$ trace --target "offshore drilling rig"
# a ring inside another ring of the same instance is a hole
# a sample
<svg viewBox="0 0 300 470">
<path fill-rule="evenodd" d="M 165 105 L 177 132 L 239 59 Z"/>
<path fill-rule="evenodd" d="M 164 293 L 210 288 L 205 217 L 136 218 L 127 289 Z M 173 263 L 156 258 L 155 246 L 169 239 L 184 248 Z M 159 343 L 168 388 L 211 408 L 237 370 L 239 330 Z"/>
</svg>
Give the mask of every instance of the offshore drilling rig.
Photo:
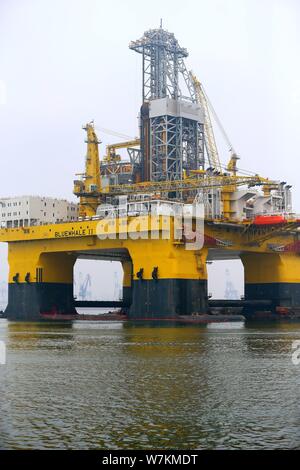
<svg viewBox="0 0 300 470">
<path fill-rule="evenodd" d="M 57 224 L 1 229 L 0 240 L 9 243 L 9 298 L 6 314 L 9 319 L 40 319 L 49 314 L 76 315 L 76 304 L 73 294 L 73 267 L 78 258 L 121 261 L 123 268 L 123 306 L 129 318 L 175 318 L 202 314 L 208 312 L 207 277 L 206 262 L 221 259 L 241 259 L 245 270 L 245 305 L 258 305 L 274 314 L 296 312 L 300 307 L 300 221 L 291 210 L 291 187 L 286 183 L 239 171 L 237 155 L 229 141 L 230 156 L 225 166 L 221 163 L 212 124 L 212 117 L 219 122 L 201 83 L 186 67 L 187 50 L 180 46 L 174 35 L 161 27 L 145 32 L 142 38 L 130 43 L 130 49 L 142 56 L 142 100 L 139 117 L 139 137 L 107 146 L 105 155 L 99 159 L 99 144 L 94 123 L 89 123 L 84 128 L 87 134 L 87 151 L 84 173 L 74 183 L 74 193 L 79 199 L 79 217 L 77 221 Z M 120 157 L 118 149 L 127 149 L 127 157 Z M 202 208 L 201 216 L 194 210 L 198 205 Z M 199 234 L 202 241 L 200 245 L 195 242 Z M 178 217 L 178 213 L 187 215 L 187 219 Z"/>
</svg>

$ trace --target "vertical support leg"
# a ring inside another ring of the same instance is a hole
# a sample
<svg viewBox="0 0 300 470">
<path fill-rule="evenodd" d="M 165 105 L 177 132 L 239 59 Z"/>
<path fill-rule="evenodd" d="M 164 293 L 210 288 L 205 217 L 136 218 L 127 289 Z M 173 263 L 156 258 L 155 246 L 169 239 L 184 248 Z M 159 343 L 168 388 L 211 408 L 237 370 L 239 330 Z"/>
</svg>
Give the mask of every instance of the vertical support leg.
<svg viewBox="0 0 300 470">
<path fill-rule="evenodd" d="M 8 304 L 5 312 L 9 320 L 38 320 L 42 318 L 41 314 L 45 313 L 76 314 L 73 295 L 73 267 L 76 259 L 74 255 L 63 252 L 61 253 L 37 253 L 32 246 L 30 252 L 21 243 L 13 247 L 10 244 L 9 251 L 9 263 L 10 267 L 9 282 Z"/>
<path fill-rule="evenodd" d="M 133 263 L 133 298 L 128 317 L 135 318 L 174 318 L 180 315 L 190 315 L 200 313 L 206 313 L 208 308 L 206 260 L 207 254 L 206 248 L 198 252 L 186 250 L 181 246 L 175 246 L 168 240 L 160 240 L 149 243 L 136 242 L 130 253 Z"/>
<path fill-rule="evenodd" d="M 130 306 L 132 302 L 132 270 L 133 272 L 132 264 L 131 260 L 124 260 L 123 262 L 122 260 L 123 274 L 123 301 L 124 305 L 126 308 L 130 307 Z"/>
<path fill-rule="evenodd" d="M 277 307 L 300 308 L 300 256 L 295 253 L 245 253 L 241 257 L 245 270 L 245 298 L 253 300 L 271 300 L 273 305 L 273 311 Z"/>
</svg>

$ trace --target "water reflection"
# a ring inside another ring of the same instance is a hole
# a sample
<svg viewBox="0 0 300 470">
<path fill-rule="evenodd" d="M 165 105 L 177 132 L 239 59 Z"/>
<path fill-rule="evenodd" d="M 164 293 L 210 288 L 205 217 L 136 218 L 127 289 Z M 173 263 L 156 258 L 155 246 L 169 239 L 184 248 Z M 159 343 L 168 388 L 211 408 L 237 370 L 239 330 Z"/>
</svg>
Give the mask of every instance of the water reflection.
<svg viewBox="0 0 300 470">
<path fill-rule="evenodd" d="M 202 326 L 146 325 L 135 324 L 81 322 L 57 324 L 9 323 L 2 321 L 0 325 L 0 339 L 6 339 L 8 351 L 8 364 L 0 369 L 0 448 L 135 448 L 163 449 L 174 448 L 300 448 L 299 423 L 299 399 L 300 371 L 291 363 L 291 340 L 300 339 L 300 324 L 253 325 L 233 324 Z"/>
<path fill-rule="evenodd" d="M 62 323 L 56 326 L 48 323 L 32 323 L 12 322 L 7 324 L 7 337 L 6 337 L 10 350 L 19 349 L 24 351 L 28 350 L 47 349 L 63 350 L 72 348 L 74 342 L 74 338 L 72 334 L 72 323 Z"/>
</svg>

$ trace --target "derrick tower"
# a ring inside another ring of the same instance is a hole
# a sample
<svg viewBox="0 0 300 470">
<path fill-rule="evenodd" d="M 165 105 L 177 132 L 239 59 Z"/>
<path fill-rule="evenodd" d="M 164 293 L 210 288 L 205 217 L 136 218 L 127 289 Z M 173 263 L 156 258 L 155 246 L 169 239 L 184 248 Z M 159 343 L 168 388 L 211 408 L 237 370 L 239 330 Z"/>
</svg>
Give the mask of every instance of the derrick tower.
<svg viewBox="0 0 300 470">
<path fill-rule="evenodd" d="M 202 108 L 197 102 L 193 83 L 183 60 L 188 56 L 187 50 L 180 46 L 175 36 L 161 28 L 146 31 L 142 38 L 130 43 L 129 48 L 142 55 L 142 98 L 143 102 L 140 115 L 141 143 L 141 176 L 143 181 L 154 181 L 181 180 L 185 171 L 188 175 L 190 170 L 197 170 L 204 167 L 204 140 L 203 133 L 204 117 Z"/>
</svg>

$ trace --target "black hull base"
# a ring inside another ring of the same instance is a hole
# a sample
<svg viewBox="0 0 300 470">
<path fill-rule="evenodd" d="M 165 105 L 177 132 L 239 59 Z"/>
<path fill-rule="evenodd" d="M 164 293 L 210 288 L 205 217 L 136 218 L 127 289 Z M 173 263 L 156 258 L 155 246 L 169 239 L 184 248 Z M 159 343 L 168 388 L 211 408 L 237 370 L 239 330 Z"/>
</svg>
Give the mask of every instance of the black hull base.
<svg viewBox="0 0 300 470">
<path fill-rule="evenodd" d="M 300 308 L 300 283 L 262 283 L 258 284 L 245 284 L 245 299 L 248 300 L 252 299 L 261 300 L 271 300 L 273 310 L 277 307 Z"/>
<path fill-rule="evenodd" d="M 159 279 L 157 280 L 143 280 L 133 281 L 132 287 L 123 287 L 123 308 L 129 319 L 157 319 L 172 318 L 182 315 L 188 315 L 206 313 L 208 309 L 207 292 L 207 281 L 184 279 Z M 43 319 L 43 315 L 77 315 L 73 293 L 73 288 L 72 284 L 50 283 L 15 283 L 9 285 L 9 292 L 8 305 L 5 311 L 5 316 L 10 320 L 36 321 Z"/>
<path fill-rule="evenodd" d="M 4 315 L 10 320 L 14 320 L 33 321 L 42 319 L 41 314 L 57 313 L 60 314 L 76 314 L 75 305 L 73 295 L 73 284 L 49 283 L 34 283 L 30 284 L 26 283 L 15 284 L 9 284 L 8 295 L 8 304 Z"/>
<path fill-rule="evenodd" d="M 128 319 L 135 318 L 139 319 L 144 318 L 172 318 L 181 315 L 190 315 L 200 313 L 206 313 L 208 309 L 207 288 L 207 281 L 184 279 L 160 279 L 156 280 L 137 280 L 133 281 L 132 301 L 128 314 Z"/>
</svg>

